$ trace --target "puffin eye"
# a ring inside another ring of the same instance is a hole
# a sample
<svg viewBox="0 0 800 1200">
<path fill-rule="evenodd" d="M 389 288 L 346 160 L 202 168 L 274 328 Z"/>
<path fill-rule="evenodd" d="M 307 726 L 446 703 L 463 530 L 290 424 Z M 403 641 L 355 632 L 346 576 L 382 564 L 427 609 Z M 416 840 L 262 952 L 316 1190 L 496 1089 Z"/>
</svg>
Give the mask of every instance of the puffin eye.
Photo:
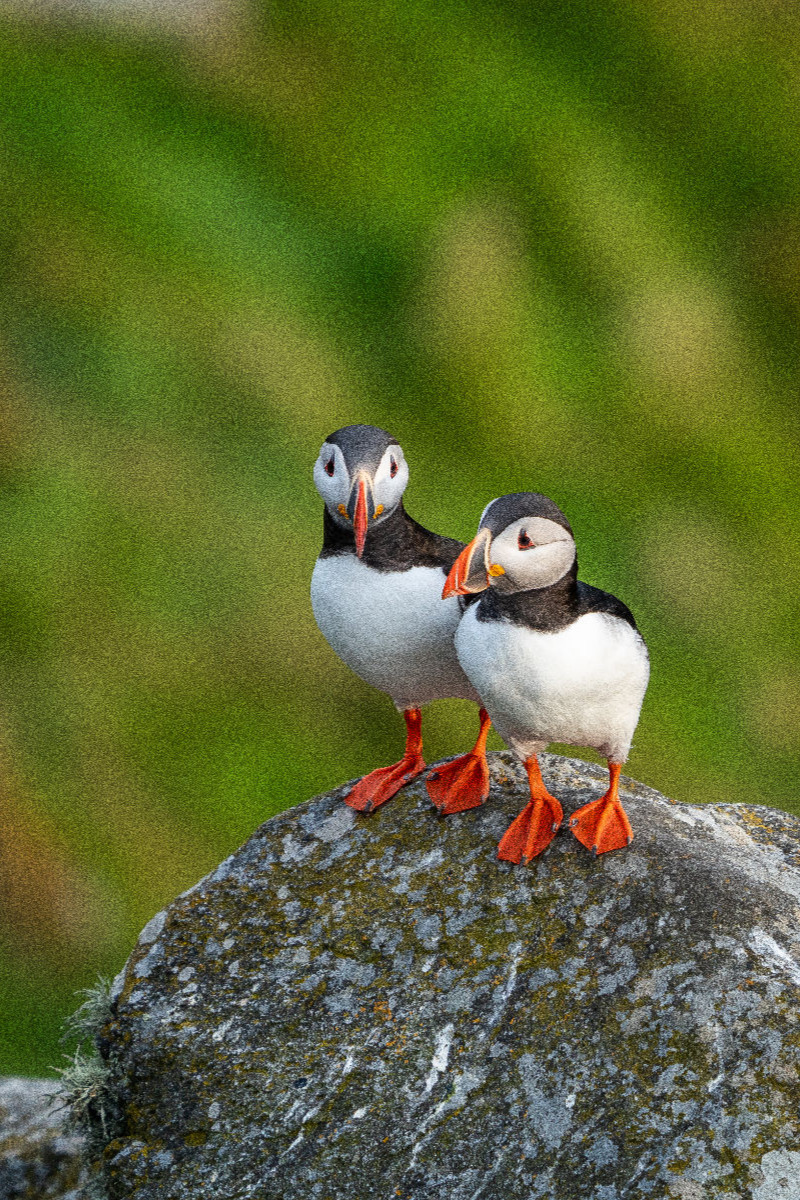
<svg viewBox="0 0 800 1200">
<path fill-rule="evenodd" d="M 393 478 L 395 477 L 398 471 L 398 465 L 396 460 L 394 456 L 390 456 L 390 477 Z"/>
<path fill-rule="evenodd" d="M 335 468 L 333 457 L 325 464 L 325 471 L 329 476 L 333 476 Z"/>
<path fill-rule="evenodd" d="M 518 548 L 521 550 L 526 550 L 534 547 L 534 543 L 528 534 L 524 529 L 519 532 L 518 539 Z"/>
</svg>

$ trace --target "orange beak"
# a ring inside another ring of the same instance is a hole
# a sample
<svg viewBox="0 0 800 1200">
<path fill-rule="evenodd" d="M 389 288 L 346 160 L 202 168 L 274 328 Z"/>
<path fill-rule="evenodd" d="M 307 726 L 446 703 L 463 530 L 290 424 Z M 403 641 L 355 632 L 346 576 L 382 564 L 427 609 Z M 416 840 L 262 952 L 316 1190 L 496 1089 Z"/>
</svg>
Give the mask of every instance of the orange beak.
<svg viewBox="0 0 800 1200">
<path fill-rule="evenodd" d="M 353 524 L 357 558 L 362 556 L 366 537 L 368 524 L 366 490 L 365 482 L 361 479 L 358 485 L 358 493 L 353 518 Z"/>
<path fill-rule="evenodd" d="M 449 598 L 450 596 L 476 593 L 485 590 L 489 585 L 489 570 L 488 553 L 492 534 L 484 527 L 476 536 L 461 552 L 450 570 L 443 589 L 442 598 Z"/>
</svg>

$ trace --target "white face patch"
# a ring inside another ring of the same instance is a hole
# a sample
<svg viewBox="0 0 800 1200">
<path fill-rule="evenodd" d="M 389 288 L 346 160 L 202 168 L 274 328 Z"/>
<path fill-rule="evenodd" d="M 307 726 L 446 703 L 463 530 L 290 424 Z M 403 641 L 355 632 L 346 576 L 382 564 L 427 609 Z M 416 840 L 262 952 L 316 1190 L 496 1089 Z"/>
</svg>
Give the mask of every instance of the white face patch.
<svg viewBox="0 0 800 1200">
<path fill-rule="evenodd" d="M 491 585 L 506 593 L 538 589 L 550 586 L 563 577 L 571 567 L 576 557 L 575 542 L 570 533 L 558 523 L 541 517 L 521 518 L 508 526 L 492 540 L 489 550 L 489 563 L 503 568 L 503 574 L 490 575 Z"/>
<path fill-rule="evenodd" d="M 385 452 L 372 480 L 367 470 L 349 473 L 341 447 L 325 442 L 322 447 L 314 468 L 313 476 L 315 485 L 333 518 L 341 525 L 348 527 L 352 525 L 346 514 L 339 511 L 342 507 L 346 509 L 355 482 L 359 474 L 363 474 L 371 486 L 375 515 L 370 525 L 377 524 L 386 519 L 395 510 L 401 499 L 408 482 L 409 470 L 401 447 L 395 444 L 390 445 Z"/>
<path fill-rule="evenodd" d="M 341 450 L 338 446 L 325 442 L 322 446 L 313 470 L 313 477 L 316 488 L 332 515 L 344 524 L 348 523 L 338 512 L 339 505 L 346 506 L 351 490 L 350 476 Z"/>
<path fill-rule="evenodd" d="M 373 479 L 373 495 L 375 510 L 383 509 L 375 518 L 376 524 L 391 514 L 399 503 L 407 485 L 409 477 L 409 470 L 401 447 L 397 445 L 390 445 L 384 454 Z"/>
</svg>

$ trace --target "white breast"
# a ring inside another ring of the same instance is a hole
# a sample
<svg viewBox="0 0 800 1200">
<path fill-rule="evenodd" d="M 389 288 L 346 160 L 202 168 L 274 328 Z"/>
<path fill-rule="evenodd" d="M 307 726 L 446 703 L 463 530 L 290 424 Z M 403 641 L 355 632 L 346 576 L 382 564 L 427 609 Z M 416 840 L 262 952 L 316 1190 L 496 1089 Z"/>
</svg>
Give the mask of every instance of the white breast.
<svg viewBox="0 0 800 1200">
<path fill-rule="evenodd" d="M 506 621 L 480 622 L 473 607 L 465 614 L 455 639 L 461 665 L 479 694 L 501 736 L 523 759 L 554 742 L 594 748 L 612 761 L 625 762 L 636 727 L 649 676 L 649 659 L 642 637 L 625 620 L 603 613 L 587 613 L 565 628 L 553 633 L 538 632 Z"/>
<path fill-rule="evenodd" d="M 450 697 L 477 700 L 477 696 L 459 664 L 453 638 L 461 616 L 457 598 L 441 599 L 445 575 L 441 568 L 415 567 L 407 571 L 386 573 L 373 570 L 351 554 L 318 559 L 311 580 L 311 600 L 315 618 L 323 635 L 342 660 L 367 683 L 389 694 L 399 708 L 416 707 L 431 700 Z"/>
</svg>

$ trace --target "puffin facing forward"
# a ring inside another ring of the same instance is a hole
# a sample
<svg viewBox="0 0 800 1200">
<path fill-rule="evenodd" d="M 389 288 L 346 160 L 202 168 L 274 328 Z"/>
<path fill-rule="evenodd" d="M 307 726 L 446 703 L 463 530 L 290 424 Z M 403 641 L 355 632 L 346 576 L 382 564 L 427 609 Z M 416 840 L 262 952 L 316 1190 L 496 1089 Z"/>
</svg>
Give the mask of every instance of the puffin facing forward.
<svg viewBox="0 0 800 1200">
<path fill-rule="evenodd" d="M 404 757 L 396 764 L 373 771 L 358 782 L 345 799 L 348 806 L 369 813 L 396 794 L 402 786 L 426 769 L 422 754 L 421 705 L 440 698 L 480 699 L 460 667 L 453 640 L 466 603 L 455 595 L 442 602 L 442 586 L 464 543 L 429 532 L 408 516 L 401 501 L 410 475 L 401 446 L 381 428 L 354 424 L 332 433 L 323 444 L 314 469 L 314 482 L 324 502 L 324 542 L 311 579 L 311 602 L 317 625 L 335 652 L 361 679 L 389 695 L 404 716 L 407 732 Z M 481 708 L 479 736 L 473 751 L 442 767 L 427 780 L 428 792 L 442 814 L 480 805 L 489 794 L 489 780 L 485 746 L 491 720 Z"/>
<path fill-rule="evenodd" d="M 578 581 L 576 547 L 568 520 L 553 502 L 538 493 L 517 493 L 492 501 L 482 515 L 477 535 L 455 562 L 444 587 L 443 597 L 483 592 L 480 601 L 467 609 L 456 634 L 457 657 L 502 737 L 527 767 L 531 800 L 500 841 L 497 857 L 517 863 L 529 861 L 547 847 L 564 818 L 560 802 L 546 790 L 536 757 L 551 741 L 593 748 L 608 758 L 610 781 L 606 794 L 573 813 L 569 826 L 581 843 L 597 854 L 628 845 L 634 835 L 618 796 L 619 774 L 630 748 L 649 677 L 648 651 L 628 608 L 615 597 Z"/>
</svg>

